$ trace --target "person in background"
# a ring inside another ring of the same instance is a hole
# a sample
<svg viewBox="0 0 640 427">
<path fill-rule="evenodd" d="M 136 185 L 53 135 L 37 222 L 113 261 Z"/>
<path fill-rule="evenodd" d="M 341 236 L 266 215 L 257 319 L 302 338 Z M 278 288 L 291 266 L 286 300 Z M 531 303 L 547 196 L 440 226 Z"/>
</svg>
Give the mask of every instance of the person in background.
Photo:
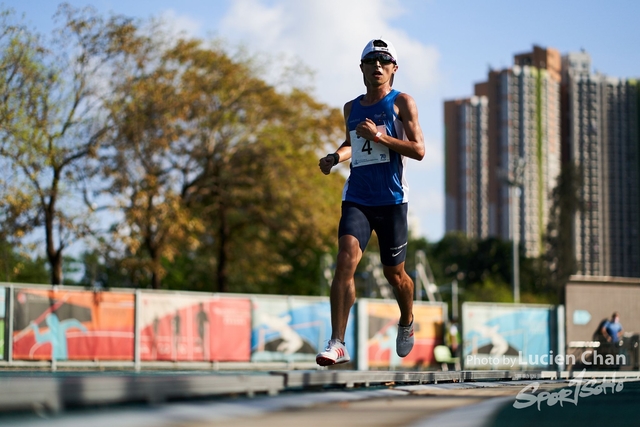
<svg viewBox="0 0 640 427">
<path fill-rule="evenodd" d="M 459 357 L 459 350 L 460 336 L 459 329 L 455 318 L 453 321 L 449 323 L 446 335 L 445 344 L 450 348 L 452 356 Z"/>
<path fill-rule="evenodd" d="M 623 328 L 620 322 L 620 318 L 618 313 L 614 312 L 611 317 L 611 319 L 604 323 L 602 327 L 601 332 L 605 339 L 614 346 L 618 346 L 620 339 L 623 334 Z"/>
</svg>

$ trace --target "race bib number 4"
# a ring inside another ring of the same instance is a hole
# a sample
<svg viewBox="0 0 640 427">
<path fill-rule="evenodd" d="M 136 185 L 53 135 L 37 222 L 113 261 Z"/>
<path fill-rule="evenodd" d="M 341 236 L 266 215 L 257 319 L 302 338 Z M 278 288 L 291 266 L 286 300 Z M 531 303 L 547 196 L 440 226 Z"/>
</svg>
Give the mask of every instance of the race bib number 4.
<svg viewBox="0 0 640 427">
<path fill-rule="evenodd" d="M 389 148 L 383 144 L 368 140 L 357 135 L 355 130 L 350 131 L 350 136 L 352 151 L 352 167 L 357 167 L 390 162 Z M 384 125 L 378 126 L 377 127 L 380 132 L 386 135 L 386 129 Z"/>
</svg>

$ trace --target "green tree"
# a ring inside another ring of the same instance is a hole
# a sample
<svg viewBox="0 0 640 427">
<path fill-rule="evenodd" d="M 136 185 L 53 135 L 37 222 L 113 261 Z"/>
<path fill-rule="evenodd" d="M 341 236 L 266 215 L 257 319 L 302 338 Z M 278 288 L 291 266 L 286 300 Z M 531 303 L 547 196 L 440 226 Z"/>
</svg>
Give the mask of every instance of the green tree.
<svg viewBox="0 0 640 427">
<path fill-rule="evenodd" d="M 29 255 L 23 253 L 17 252 L 9 242 L 0 239 L 0 281 L 19 283 L 30 283 L 34 284 L 47 282 L 50 275 L 47 269 L 47 261 L 43 258 L 32 259 Z"/>
<path fill-rule="evenodd" d="M 114 238 L 123 244 L 123 266 L 132 271 L 133 286 L 144 285 L 146 275 L 150 275 L 150 286 L 156 289 L 160 288 L 165 271 L 162 260 L 166 259 L 171 262 L 180 249 L 190 243 L 194 249 L 199 243 L 194 233 L 202 228 L 200 219 L 191 215 L 182 197 L 182 191 L 189 174 L 181 174 L 181 162 L 185 161 L 183 141 L 184 125 L 188 120 L 187 100 L 179 83 L 180 72 L 154 39 L 138 35 L 143 41 L 126 57 L 127 68 L 121 67 L 124 76 L 117 82 L 109 108 L 115 124 L 114 136 L 109 150 L 103 159 L 103 171 L 109 182 L 109 192 L 115 203 L 116 209 L 124 214 L 124 221 L 114 224 Z"/>
<path fill-rule="evenodd" d="M 569 278 L 577 269 L 573 236 L 573 222 L 576 214 L 583 209 L 584 202 L 581 196 L 581 191 L 583 179 L 582 169 L 571 162 L 566 162 L 563 166 L 557 185 L 552 194 L 552 204 L 549 221 L 545 237 L 546 243 L 546 253 L 540 260 L 544 281 L 544 286 L 550 293 L 554 293 L 559 303 L 564 302 L 564 288 Z"/>
<path fill-rule="evenodd" d="M 256 76 L 260 73 L 250 59 L 232 59 L 220 51 L 205 49 L 193 40 L 174 50 L 188 71 L 184 76 L 183 85 L 199 97 L 190 102 L 195 119 L 191 131 L 191 156 L 197 161 L 198 173 L 185 191 L 189 204 L 207 224 L 201 239 L 214 256 L 216 268 L 215 278 L 218 291 L 243 291 L 272 290 L 285 289 L 302 274 L 306 279 L 306 287 L 316 287 L 320 254 L 327 251 L 333 243 L 339 210 L 340 188 L 344 181 L 340 175 L 325 177 L 318 172 L 317 161 L 320 150 L 328 144 L 335 144 L 343 138 L 343 121 L 339 111 L 315 102 L 305 91 L 295 89 L 286 93 L 279 92 Z"/>
<path fill-rule="evenodd" d="M 295 90 L 291 93 L 278 96 L 278 102 L 273 104 L 276 116 L 270 125 L 262 129 L 258 137 L 259 144 L 248 145 L 245 152 L 250 160 L 243 165 L 242 157 L 233 160 L 227 174 L 253 164 L 253 177 L 247 188 L 244 183 L 236 187 L 236 196 L 208 200 L 215 204 L 224 204 L 229 215 L 224 226 L 221 216 L 208 217 L 219 231 L 228 233 L 224 239 L 229 242 L 227 250 L 230 270 L 229 285 L 232 289 L 247 291 L 264 291 L 272 289 L 279 293 L 295 293 L 318 294 L 318 278 L 322 254 L 328 252 L 337 243 L 336 239 L 340 208 L 341 188 L 344 181 L 340 174 L 326 176 L 320 173 L 318 167 L 318 151 L 330 141 L 339 141 L 343 136 L 343 121 L 339 112 L 316 102 L 306 93 Z M 218 277 L 218 285 L 224 284 L 224 275 Z M 228 199 L 242 203 L 226 204 Z M 244 242 L 251 242 L 249 249 Z M 217 235 L 221 241 L 223 233 Z"/>
<path fill-rule="evenodd" d="M 441 241 L 433 244 L 427 253 L 435 276 L 437 284 L 447 284 L 457 280 L 461 294 L 460 301 L 482 301 L 505 302 L 513 301 L 512 276 L 512 244 L 497 238 L 489 238 L 481 240 L 470 238 L 460 232 L 446 234 Z M 531 303 L 552 303 L 556 301 L 555 293 L 549 291 L 545 281 L 545 271 L 542 267 L 542 261 L 538 258 L 525 258 L 524 249 L 521 244 L 519 251 L 521 294 L 521 301 Z"/>
<path fill-rule="evenodd" d="M 339 112 L 316 102 L 304 91 L 298 90 L 282 93 L 259 78 L 257 70 L 250 60 L 235 59 L 215 47 L 208 47 L 198 40 L 180 39 L 166 43 L 161 29 L 157 35 L 165 44 L 152 37 L 146 40 L 121 68 L 125 77 L 120 80 L 110 107 L 117 129 L 112 152 L 104 160 L 104 170 L 125 217 L 116 234 L 130 255 L 127 260 L 129 268 L 146 270 L 151 276 L 151 286 L 160 288 L 162 277 L 167 277 L 168 285 L 220 291 L 244 291 L 262 289 L 280 279 L 291 282 L 301 267 L 317 270 L 319 254 L 327 250 L 337 221 L 327 222 L 327 216 L 336 213 L 343 178 L 336 176 L 323 180 L 317 170 L 318 151 L 330 141 L 340 139 L 343 126 Z"/>
<path fill-rule="evenodd" d="M 434 268 L 434 274 L 446 283 L 457 280 L 461 294 L 460 301 L 505 301 L 506 295 L 512 295 L 509 287 L 511 268 L 511 245 L 496 238 L 490 238 L 482 240 L 470 238 L 463 233 L 448 233 L 434 246 L 433 257 L 439 265 Z"/>
<path fill-rule="evenodd" d="M 12 10 L 2 10 L 0 14 L 0 95 L 2 99 L 0 103 L 0 167 L 4 171 L 0 176 L 0 222 L 3 226 L 0 230 L 0 241 L 4 242 L 4 250 L 11 250 L 37 223 L 34 212 L 29 210 L 33 203 L 32 194 L 21 187 L 20 183 L 14 178 L 16 171 L 11 158 L 2 154 L 7 152 L 8 138 L 8 131 L 14 122 L 19 120 L 25 114 L 28 107 L 28 101 L 21 95 L 31 83 L 38 71 L 33 59 L 40 49 L 38 38 L 27 30 L 21 22 L 17 22 Z"/>
<path fill-rule="evenodd" d="M 10 66 L 0 66 L 0 78 L 4 99 L 0 115 L 2 122 L 0 129 L 0 157 L 8 169 L 8 178 L 3 184 L 2 217 L 11 221 L 8 226 L 14 236 L 21 237 L 38 229 L 42 230 L 46 256 L 49 264 L 52 284 L 61 284 L 63 280 L 63 253 L 69 244 L 90 234 L 95 226 L 88 187 L 92 176 L 89 166 L 109 130 L 109 121 L 101 114 L 100 105 L 105 93 L 102 70 L 107 68 L 112 58 L 118 55 L 131 30 L 129 19 L 117 16 L 106 19 L 100 17 L 91 9 L 78 10 L 62 4 L 58 15 L 64 22 L 50 42 L 22 27 L 16 35 L 4 21 L 0 33 L 11 35 L 10 42 L 2 44 L 2 61 L 13 61 Z"/>
</svg>

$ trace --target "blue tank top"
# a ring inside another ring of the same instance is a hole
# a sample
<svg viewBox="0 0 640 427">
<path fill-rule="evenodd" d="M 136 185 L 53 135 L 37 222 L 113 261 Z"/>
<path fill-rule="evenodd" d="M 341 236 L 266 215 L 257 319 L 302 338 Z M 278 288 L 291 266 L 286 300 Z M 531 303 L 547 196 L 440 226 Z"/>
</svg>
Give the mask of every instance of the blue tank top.
<svg viewBox="0 0 640 427">
<path fill-rule="evenodd" d="M 351 136 L 352 156 L 349 176 L 344 187 L 342 200 L 370 206 L 394 205 L 408 202 L 408 187 L 405 177 L 405 168 L 406 158 L 381 144 L 366 140 L 355 135 L 355 129 L 358 124 L 368 118 L 375 122 L 381 132 L 399 139 L 405 139 L 403 126 L 394 109 L 394 102 L 400 92 L 393 89 L 387 96 L 375 104 L 368 106 L 362 106 L 360 102 L 365 95 L 360 96 L 353 101 L 347 124 L 348 130 Z"/>
</svg>

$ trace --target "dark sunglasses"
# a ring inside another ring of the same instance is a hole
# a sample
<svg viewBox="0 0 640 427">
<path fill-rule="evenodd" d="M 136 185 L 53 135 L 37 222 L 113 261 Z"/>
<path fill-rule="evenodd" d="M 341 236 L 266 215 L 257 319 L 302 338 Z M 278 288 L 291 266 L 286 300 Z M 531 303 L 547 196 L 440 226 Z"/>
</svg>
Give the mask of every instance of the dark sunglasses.
<svg viewBox="0 0 640 427">
<path fill-rule="evenodd" d="M 362 58 L 362 63 L 370 65 L 375 63 L 378 62 L 382 65 L 387 65 L 391 63 L 395 63 L 395 61 L 392 56 L 382 53 L 381 54 L 377 54 L 368 56 L 363 59 Z"/>
</svg>

